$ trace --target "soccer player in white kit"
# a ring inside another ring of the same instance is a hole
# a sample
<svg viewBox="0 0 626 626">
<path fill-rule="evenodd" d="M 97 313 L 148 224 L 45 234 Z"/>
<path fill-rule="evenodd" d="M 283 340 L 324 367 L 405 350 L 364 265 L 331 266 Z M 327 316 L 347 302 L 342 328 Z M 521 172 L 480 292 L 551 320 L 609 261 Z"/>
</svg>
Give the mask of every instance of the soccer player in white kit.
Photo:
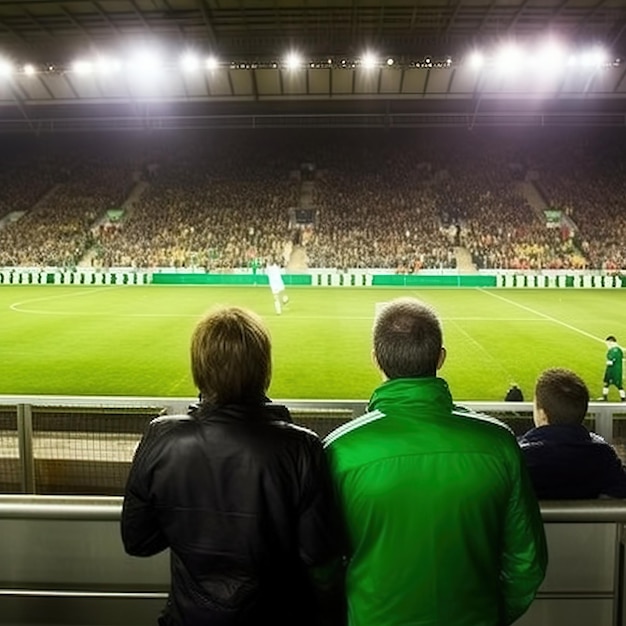
<svg viewBox="0 0 626 626">
<path fill-rule="evenodd" d="M 282 276 L 280 267 L 274 262 L 270 262 L 266 268 L 266 273 L 268 277 L 270 288 L 273 295 L 275 310 L 279 316 L 282 312 L 282 304 L 286 304 L 288 301 L 288 297 L 285 293 L 285 287 Z"/>
</svg>

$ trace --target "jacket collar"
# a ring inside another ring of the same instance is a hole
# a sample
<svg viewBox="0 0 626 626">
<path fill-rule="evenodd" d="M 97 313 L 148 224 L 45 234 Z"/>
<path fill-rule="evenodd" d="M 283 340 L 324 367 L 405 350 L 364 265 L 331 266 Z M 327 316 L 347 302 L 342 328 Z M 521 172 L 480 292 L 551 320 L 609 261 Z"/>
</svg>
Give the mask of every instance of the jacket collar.
<svg viewBox="0 0 626 626">
<path fill-rule="evenodd" d="M 447 382 L 443 379 L 438 377 L 428 377 L 424 378 L 402 378 L 387 380 L 374 391 L 370 399 L 368 407 L 369 411 L 377 410 L 387 414 L 387 406 L 392 413 L 405 406 L 413 411 L 420 406 L 428 406 L 431 413 L 434 409 L 439 413 L 450 414 L 453 408 L 453 403 Z"/>
<path fill-rule="evenodd" d="M 553 441 L 562 443 L 571 442 L 578 442 L 589 441 L 591 437 L 589 432 L 585 426 L 580 424 L 576 425 L 548 425 L 550 424 L 537 427 L 531 429 L 519 438 L 520 443 L 527 443 Z"/>
<path fill-rule="evenodd" d="M 210 419 L 216 416 L 224 417 L 234 419 L 252 419 L 258 421 L 276 421 L 293 422 L 287 406 L 273 403 L 268 397 L 263 397 L 260 402 L 248 404 L 239 404 L 217 405 L 204 402 L 189 407 L 189 415 L 199 420 Z"/>
</svg>

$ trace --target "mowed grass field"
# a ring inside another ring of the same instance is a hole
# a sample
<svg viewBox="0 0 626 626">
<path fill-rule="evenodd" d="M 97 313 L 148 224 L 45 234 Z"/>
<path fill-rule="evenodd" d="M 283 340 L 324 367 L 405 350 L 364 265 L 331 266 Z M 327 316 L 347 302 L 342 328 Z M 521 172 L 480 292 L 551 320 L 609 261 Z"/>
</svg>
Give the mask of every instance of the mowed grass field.
<svg viewBox="0 0 626 626">
<path fill-rule="evenodd" d="M 290 301 L 281 316 L 276 316 L 268 287 L 138 286 L 0 286 L 0 394 L 36 394 L 193 397 L 196 393 L 189 371 L 189 339 L 195 324 L 205 311 L 218 304 L 247 306 L 262 316 L 271 330 L 274 350 L 274 373 L 270 394 L 273 399 L 367 399 L 380 378 L 371 361 L 371 330 L 377 304 L 408 294 L 430 303 L 441 315 L 448 358 L 440 374 L 449 381 L 455 400 L 501 400 L 511 381 L 516 381 L 530 401 L 535 378 L 545 367 L 564 366 L 575 370 L 587 381 L 593 398 L 600 396 L 606 348 L 603 339 L 610 333 L 626 344 L 626 290 L 471 289 L 289 288 Z M 617 400 L 617 392 L 612 388 L 610 400 Z"/>
</svg>

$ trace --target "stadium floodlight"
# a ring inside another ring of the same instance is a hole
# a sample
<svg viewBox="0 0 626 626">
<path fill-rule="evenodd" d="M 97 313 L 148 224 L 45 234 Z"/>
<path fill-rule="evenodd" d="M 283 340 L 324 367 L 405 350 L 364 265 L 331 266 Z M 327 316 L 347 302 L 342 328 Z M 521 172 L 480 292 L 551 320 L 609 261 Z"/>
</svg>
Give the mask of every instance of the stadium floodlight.
<svg viewBox="0 0 626 626">
<path fill-rule="evenodd" d="M 136 53 L 131 59 L 128 68 L 134 73 L 143 77 L 153 76 L 159 72 L 163 65 L 160 57 L 156 52 L 148 50 L 144 50 Z"/>
<path fill-rule="evenodd" d="M 205 66 L 207 70 L 212 71 L 218 68 L 219 64 L 219 63 L 218 59 L 214 56 L 210 56 L 206 59 L 205 64 Z"/>
<path fill-rule="evenodd" d="M 607 63 L 608 56 L 606 52 L 602 49 L 597 47 L 590 50 L 583 52 L 580 58 L 580 64 L 584 67 L 590 67 L 595 68 L 603 66 Z"/>
<path fill-rule="evenodd" d="M 192 72 L 197 70 L 200 66 L 200 61 L 197 55 L 191 52 L 185 52 L 180 59 L 180 66 L 184 72 Z"/>
<path fill-rule="evenodd" d="M 31 64 L 25 64 L 23 68 L 24 74 L 28 76 L 33 76 L 36 72 L 35 67 Z"/>
<path fill-rule="evenodd" d="M 372 69 L 376 67 L 379 63 L 378 58 L 372 51 L 366 51 L 361 58 L 361 66 L 367 69 Z"/>
<path fill-rule="evenodd" d="M 521 49 L 512 44 L 508 44 L 499 50 L 495 59 L 495 64 L 498 70 L 511 74 L 515 73 L 523 66 L 523 57 Z"/>
<path fill-rule="evenodd" d="M 483 54 L 479 51 L 475 51 L 470 54 L 469 59 L 469 64 L 471 68 L 475 69 L 479 69 L 483 67 L 485 63 L 485 58 Z"/>
<path fill-rule="evenodd" d="M 558 70 L 562 68 L 566 65 L 566 50 L 556 42 L 550 41 L 540 47 L 539 51 L 534 60 L 536 65 L 543 70 Z"/>
<path fill-rule="evenodd" d="M 121 63 L 118 59 L 102 56 L 97 58 L 95 62 L 95 66 L 96 70 L 99 74 L 106 75 L 112 74 L 118 72 L 121 68 Z"/>
<path fill-rule="evenodd" d="M 0 77 L 9 77 L 13 74 L 14 68 L 12 64 L 8 60 L 0 59 Z"/>
<path fill-rule="evenodd" d="M 386 62 L 389 67 L 393 66 L 394 62 L 395 62 L 393 58 L 389 57 Z"/>
<path fill-rule="evenodd" d="M 93 63 L 91 61 L 83 60 L 79 60 L 72 63 L 72 71 L 78 75 L 87 75 L 92 73 L 94 69 Z"/>
<path fill-rule="evenodd" d="M 299 69 L 302 65 L 302 58 L 297 52 L 293 51 L 289 52 L 285 58 L 285 63 L 286 67 L 290 70 L 294 70 Z"/>
</svg>

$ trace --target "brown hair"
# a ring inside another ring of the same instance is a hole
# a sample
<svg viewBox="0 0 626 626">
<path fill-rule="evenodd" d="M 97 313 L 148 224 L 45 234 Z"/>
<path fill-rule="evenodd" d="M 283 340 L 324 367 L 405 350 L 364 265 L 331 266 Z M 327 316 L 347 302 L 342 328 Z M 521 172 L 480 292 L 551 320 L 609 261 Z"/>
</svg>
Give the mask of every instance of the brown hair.
<svg viewBox="0 0 626 626">
<path fill-rule="evenodd" d="M 439 320 L 434 310 L 427 305 L 414 298 L 405 297 L 394 300 L 385 306 L 377 317 L 374 328 L 374 351 L 377 363 L 388 379 L 411 377 L 429 377 L 435 375 L 441 354 L 442 344 L 442 332 Z"/>
<path fill-rule="evenodd" d="M 269 333 L 262 321 L 254 312 L 237 307 L 222 307 L 207 314 L 197 325 L 193 333 L 191 343 L 191 368 L 194 381 L 201 395 L 203 401 L 220 405 L 232 403 L 251 404 L 261 401 L 269 386 L 271 378 L 271 343 Z"/>
<path fill-rule="evenodd" d="M 544 411 L 549 424 L 568 425 L 581 424 L 588 410 L 589 396 L 588 388 L 582 379 L 572 371 L 564 368 L 552 368 L 544 371 L 537 380 L 535 390 L 535 402 L 538 408 Z"/>
</svg>

